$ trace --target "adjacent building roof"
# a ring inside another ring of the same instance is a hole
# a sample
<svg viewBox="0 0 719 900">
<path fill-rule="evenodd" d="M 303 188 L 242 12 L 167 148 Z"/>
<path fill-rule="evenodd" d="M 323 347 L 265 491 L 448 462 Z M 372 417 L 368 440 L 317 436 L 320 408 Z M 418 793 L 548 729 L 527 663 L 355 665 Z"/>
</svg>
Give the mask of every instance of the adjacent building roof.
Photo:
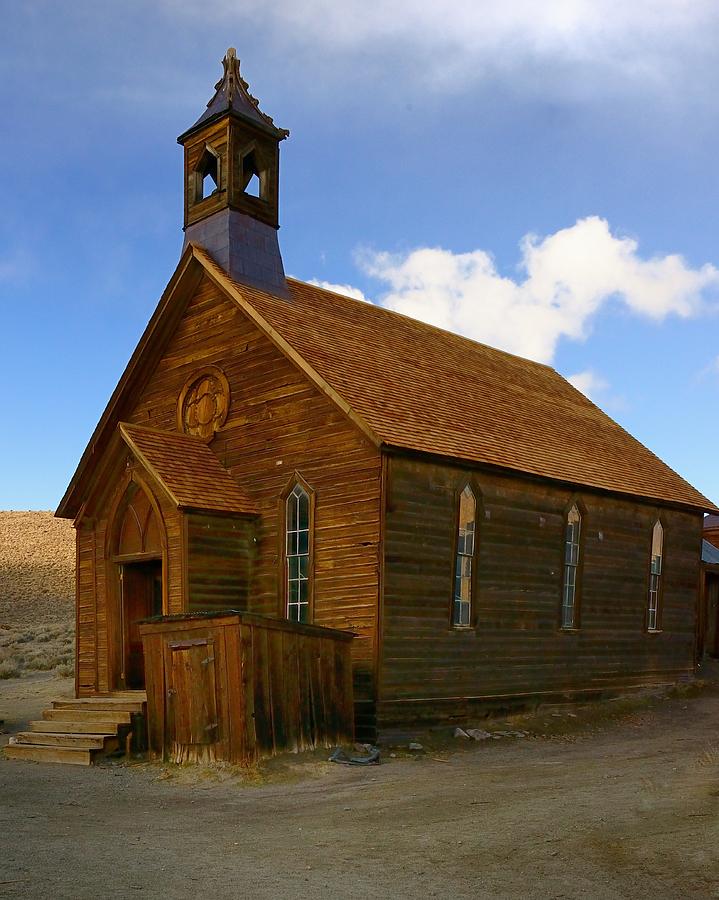
<svg viewBox="0 0 719 900">
<path fill-rule="evenodd" d="M 701 559 L 703 563 L 714 565 L 719 565 L 719 549 L 707 540 L 702 540 L 702 555 Z"/>
<path fill-rule="evenodd" d="M 163 488 L 178 508 L 228 513 L 254 514 L 258 512 L 256 505 L 241 489 L 203 440 L 178 433 L 170 433 L 147 427 L 120 423 L 120 433 L 132 452 L 152 476 Z"/>
<path fill-rule="evenodd" d="M 719 529 L 719 515 L 713 514 L 705 517 L 703 525 L 704 530 L 707 531 L 708 530 Z"/>
</svg>

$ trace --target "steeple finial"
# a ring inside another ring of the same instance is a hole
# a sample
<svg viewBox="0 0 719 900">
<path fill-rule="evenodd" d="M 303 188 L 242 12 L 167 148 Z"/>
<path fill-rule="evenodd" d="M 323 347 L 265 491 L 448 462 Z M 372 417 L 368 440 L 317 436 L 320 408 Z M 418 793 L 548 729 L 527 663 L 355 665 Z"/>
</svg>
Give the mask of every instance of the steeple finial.
<svg viewBox="0 0 719 900">
<path fill-rule="evenodd" d="M 205 113 L 177 140 L 181 142 L 198 127 L 229 112 L 245 118 L 273 134 L 278 141 L 289 136 L 289 130 L 276 127 L 272 118 L 260 109 L 259 100 L 250 93 L 249 86 L 242 76 L 240 70 L 240 63 L 234 47 L 229 47 L 222 61 L 223 74 L 215 86 L 215 93 L 209 101 Z"/>
</svg>

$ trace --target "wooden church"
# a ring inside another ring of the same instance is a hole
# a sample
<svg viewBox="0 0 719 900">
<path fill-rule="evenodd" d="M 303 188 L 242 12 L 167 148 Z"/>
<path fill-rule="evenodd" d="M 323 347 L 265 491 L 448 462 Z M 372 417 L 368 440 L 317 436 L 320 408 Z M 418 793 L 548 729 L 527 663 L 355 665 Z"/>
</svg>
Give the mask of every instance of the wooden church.
<svg viewBox="0 0 719 900">
<path fill-rule="evenodd" d="M 414 728 L 471 721 L 493 706 L 621 690 L 680 679 L 693 674 L 703 516 L 714 505 L 552 369 L 388 311 L 285 276 L 278 241 L 279 147 L 289 134 L 258 108 L 231 48 L 223 60 L 224 73 L 204 114 L 177 139 L 184 149 L 184 248 L 181 259 L 84 453 L 56 515 L 73 519 L 77 533 L 77 698 L 112 698 L 148 688 L 150 740 L 162 745 L 171 718 L 162 697 L 203 684 L 206 727 L 186 725 L 185 743 L 224 741 L 240 719 L 258 735 L 281 702 L 302 707 L 317 726 L 311 707 L 321 693 L 324 714 L 345 716 L 353 701 L 356 735 L 373 738 Z M 211 623 L 234 622 L 238 639 L 222 638 L 226 660 L 207 683 L 208 660 L 218 666 L 220 638 L 209 653 Z M 263 676 L 250 689 L 240 644 L 247 637 Z M 321 658 L 326 664 L 313 688 L 307 673 Z M 167 674 L 182 650 L 184 676 Z M 302 646 L 317 642 L 304 664 Z"/>
</svg>

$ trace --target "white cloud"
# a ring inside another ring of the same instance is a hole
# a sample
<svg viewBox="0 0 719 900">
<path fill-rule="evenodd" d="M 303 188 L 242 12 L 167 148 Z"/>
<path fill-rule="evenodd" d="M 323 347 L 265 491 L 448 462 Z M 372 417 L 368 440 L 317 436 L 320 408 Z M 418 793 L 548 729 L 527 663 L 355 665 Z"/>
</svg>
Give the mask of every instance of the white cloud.
<svg viewBox="0 0 719 900">
<path fill-rule="evenodd" d="M 586 370 L 567 377 L 567 379 L 576 389 L 580 391 L 591 400 L 596 400 L 596 395 L 601 393 L 609 387 L 608 382 L 592 370 Z"/>
<path fill-rule="evenodd" d="M 316 279 L 310 279 L 308 283 L 322 288 L 329 291 L 340 294 L 365 302 L 371 302 L 360 289 L 347 284 L 338 284 Z"/>
<path fill-rule="evenodd" d="M 529 87 L 537 82 L 529 73 L 541 71 L 543 89 L 555 75 L 554 87 L 567 91 L 577 91 L 578 83 L 559 74 L 584 67 L 592 75 L 582 80 L 585 90 L 604 92 L 610 87 L 626 94 L 642 83 L 668 88 L 676 84 L 677 69 L 701 68 L 700 56 L 711 62 L 719 8 L 713 0 L 607 0 L 513 0 L 501 4 L 493 0 L 457 0 L 449 7 L 438 0 L 383 0 L 382 4 L 358 0 L 258 0 L 210 0 L 200 5 L 193 0 L 162 0 L 175 21 L 179 15 L 245 23 L 258 22 L 269 30 L 277 44 L 307 50 L 310 63 L 341 56 L 346 65 L 333 73 L 334 80 L 346 73 L 363 80 L 346 58 L 356 53 L 362 60 L 364 77 L 370 73 L 372 60 L 396 73 L 411 68 L 413 81 L 429 82 L 440 88 L 472 80 L 513 77 L 522 72 Z"/>
<path fill-rule="evenodd" d="M 543 362 L 552 362 L 560 338 L 579 340 L 585 338 L 598 311 L 612 301 L 620 303 L 632 313 L 659 321 L 671 314 L 683 317 L 697 315 L 708 302 L 707 295 L 719 287 L 719 270 L 708 264 L 693 270 L 678 254 L 642 259 L 635 239 L 613 235 L 606 220 L 591 216 L 546 237 L 528 235 L 521 242 L 520 270 L 524 276 L 516 279 L 500 275 L 490 254 L 483 250 L 457 254 L 440 248 L 420 248 L 405 254 L 365 251 L 358 254 L 358 263 L 365 272 L 389 287 L 378 301 L 386 307 L 471 338 Z"/>
</svg>

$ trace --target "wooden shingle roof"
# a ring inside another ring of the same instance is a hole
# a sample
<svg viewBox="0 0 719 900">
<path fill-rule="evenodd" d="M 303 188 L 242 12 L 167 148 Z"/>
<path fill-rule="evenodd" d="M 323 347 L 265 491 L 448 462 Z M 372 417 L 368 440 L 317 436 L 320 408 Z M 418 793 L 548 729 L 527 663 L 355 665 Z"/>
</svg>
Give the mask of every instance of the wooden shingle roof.
<svg viewBox="0 0 719 900">
<path fill-rule="evenodd" d="M 182 434 L 166 432 L 147 427 L 120 423 L 120 433 L 132 452 L 152 476 L 163 488 L 178 508 L 238 514 L 254 514 L 258 512 L 256 505 L 241 489 L 203 440 Z"/>
<path fill-rule="evenodd" d="M 709 510 L 715 505 L 621 427 L 551 367 L 512 355 L 388 310 L 289 278 L 290 302 L 230 280 L 205 252 L 195 247 L 207 268 L 244 300 L 337 393 L 377 439 L 386 446 L 494 466 L 569 483 Z"/>
<path fill-rule="evenodd" d="M 189 244 L 94 432 L 55 515 L 74 518 L 81 509 L 86 485 L 120 420 L 150 373 L 203 275 L 209 277 L 258 327 L 377 447 L 429 454 L 475 465 L 484 465 L 560 482 L 715 513 L 718 508 L 551 368 L 495 349 L 376 306 L 288 278 L 289 300 L 232 281 L 202 248 Z M 126 438 L 160 468 L 169 490 L 176 490 L 184 505 L 252 512 L 251 503 L 206 445 L 180 434 L 155 433 L 155 439 L 136 435 L 149 429 L 124 425 Z"/>
</svg>

